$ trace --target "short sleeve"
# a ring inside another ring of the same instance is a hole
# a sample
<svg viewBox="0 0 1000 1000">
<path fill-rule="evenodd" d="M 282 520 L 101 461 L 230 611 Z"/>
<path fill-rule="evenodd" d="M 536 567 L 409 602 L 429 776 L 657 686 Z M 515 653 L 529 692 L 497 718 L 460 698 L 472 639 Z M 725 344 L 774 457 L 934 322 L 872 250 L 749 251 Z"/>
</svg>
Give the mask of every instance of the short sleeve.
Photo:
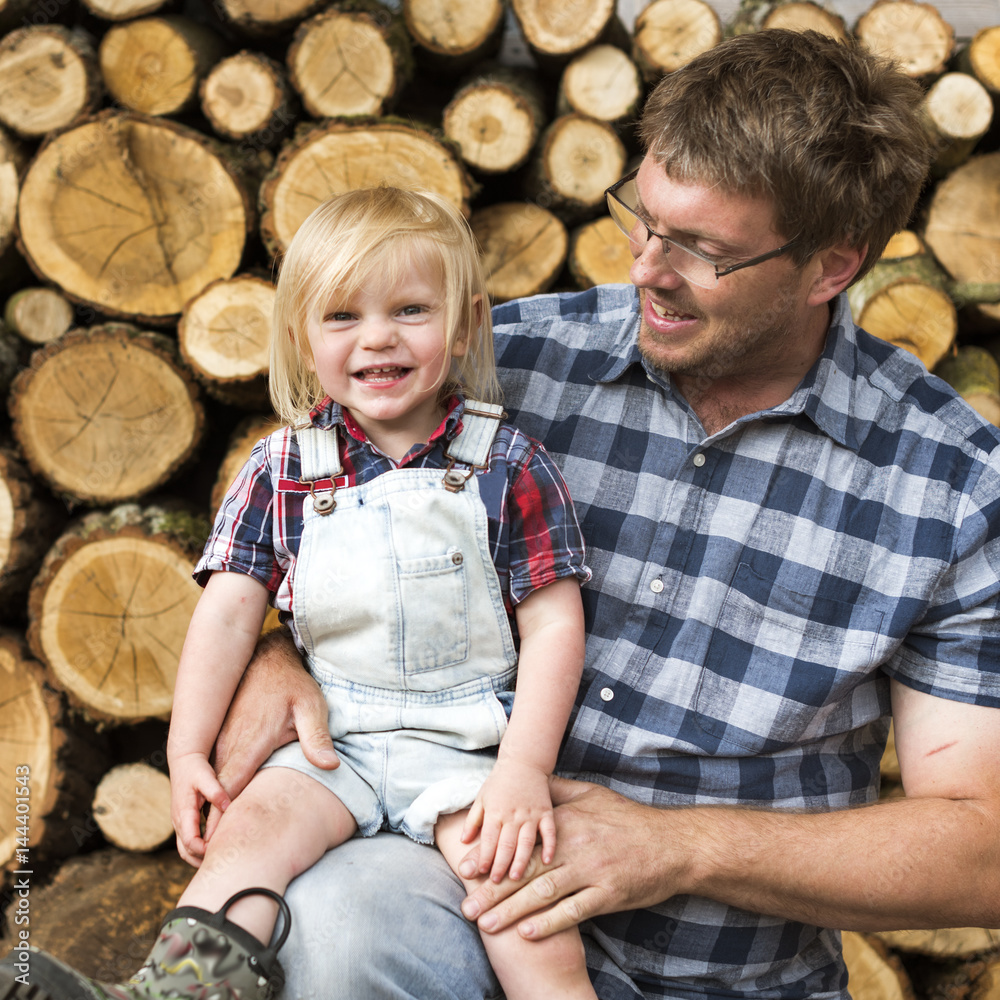
<svg viewBox="0 0 1000 1000">
<path fill-rule="evenodd" d="M 258 442 L 247 461 L 229 489 L 220 507 L 211 533 L 193 573 L 197 582 L 203 587 L 211 571 L 235 571 L 251 576 L 273 593 L 277 591 L 284 575 L 284 570 L 276 557 L 273 533 L 273 509 L 275 500 L 273 458 L 274 434 Z"/>
<path fill-rule="evenodd" d="M 511 604 L 517 605 L 536 589 L 563 578 L 575 575 L 582 583 L 591 579 L 591 570 L 586 566 L 584 541 L 568 489 L 558 468 L 539 442 L 528 439 L 529 446 L 515 473 L 508 500 L 509 535 L 508 556 Z"/>
</svg>

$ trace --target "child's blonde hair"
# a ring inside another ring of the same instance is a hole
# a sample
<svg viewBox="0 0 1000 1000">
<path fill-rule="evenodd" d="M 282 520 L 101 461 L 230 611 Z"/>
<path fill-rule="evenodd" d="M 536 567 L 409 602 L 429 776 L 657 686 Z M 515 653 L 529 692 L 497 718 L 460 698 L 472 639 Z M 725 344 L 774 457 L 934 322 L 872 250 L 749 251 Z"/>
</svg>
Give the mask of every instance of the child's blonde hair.
<svg viewBox="0 0 1000 1000">
<path fill-rule="evenodd" d="M 268 392 L 277 415 L 288 424 L 301 425 L 325 396 L 316 374 L 307 366 L 311 356 L 307 333 L 309 317 L 318 317 L 335 291 L 346 301 L 364 286 L 392 288 L 418 261 L 439 267 L 445 294 L 446 351 L 462 338 L 468 344 L 464 355 L 454 358 L 441 395 L 460 390 L 469 397 L 490 402 L 499 400 L 488 295 L 477 244 L 465 218 L 449 202 L 435 194 L 383 186 L 344 193 L 325 202 L 308 216 L 292 239 L 281 261 L 273 315 Z M 477 310 L 476 296 L 482 296 Z"/>
</svg>

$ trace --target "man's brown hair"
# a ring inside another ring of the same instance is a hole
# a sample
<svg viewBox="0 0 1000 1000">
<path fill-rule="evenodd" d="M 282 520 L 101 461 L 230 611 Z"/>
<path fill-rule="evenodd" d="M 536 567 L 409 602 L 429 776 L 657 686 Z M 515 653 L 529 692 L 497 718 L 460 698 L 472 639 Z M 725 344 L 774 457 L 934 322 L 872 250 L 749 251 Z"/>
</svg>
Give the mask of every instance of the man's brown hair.
<svg viewBox="0 0 1000 1000">
<path fill-rule="evenodd" d="M 927 173 L 932 150 L 920 116 L 921 88 L 887 61 L 850 42 L 841 42 L 815 32 L 769 29 L 727 39 L 660 81 L 644 105 L 639 132 L 648 153 L 674 180 L 718 185 L 725 190 L 773 200 L 776 226 L 784 239 L 797 241 L 790 255 L 800 265 L 821 249 L 844 242 L 868 249 L 855 281 L 877 261 L 890 237 L 907 224 Z"/>
</svg>

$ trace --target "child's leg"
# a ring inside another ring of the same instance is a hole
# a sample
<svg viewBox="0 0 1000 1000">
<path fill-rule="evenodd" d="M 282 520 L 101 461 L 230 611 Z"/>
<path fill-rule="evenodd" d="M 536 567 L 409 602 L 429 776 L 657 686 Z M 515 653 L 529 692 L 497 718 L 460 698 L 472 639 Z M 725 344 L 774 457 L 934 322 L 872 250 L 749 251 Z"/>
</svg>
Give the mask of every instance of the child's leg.
<svg viewBox="0 0 1000 1000">
<path fill-rule="evenodd" d="M 508 1000 L 527 1000 L 567 998 L 574 1000 L 598 1000 L 586 969 L 583 944 L 578 930 L 574 928 L 539 941 L 528 941 L 518 934 L 514 926 L 498 933 L 481 935 L 487 954 Z M 466 812 L 440 816 L 435 829 L 435 841 L 454 872 L 473 845 L 461 843 L 460 838 Z M 481 883 L 482 879 L 462 880 L 469 891 Z"/>
<path fill-rule="evenodd" d="M 329 849 L 349 839 L 356 831 L 356 822 L 342 802 L 320 782 L 291 768 L 271 767 L 260 770 L 222 816 L 208 844 L 204 860 L 181 897 L 178 906 L 197 906 L 214 913 L 237 891 L 251 887 L 267 887 L 283 895 L 290 881 L 314 864 Z M 277 917 L 277 904 L 261 894 L 238 900 L 227 913 L 227 917 L 266 944 L 269 940 Z"/>
</svg>

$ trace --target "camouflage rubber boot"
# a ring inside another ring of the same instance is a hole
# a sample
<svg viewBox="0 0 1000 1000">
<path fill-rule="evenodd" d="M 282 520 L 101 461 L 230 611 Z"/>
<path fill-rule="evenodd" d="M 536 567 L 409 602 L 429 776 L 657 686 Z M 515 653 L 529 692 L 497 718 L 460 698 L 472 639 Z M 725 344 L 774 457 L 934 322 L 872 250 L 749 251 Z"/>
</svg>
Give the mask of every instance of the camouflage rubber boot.
<svg viewBox="0 0 1000 1000">
<path fill-rule="evenodd" d="M 194 907 L 180 907 L 167 915 L 147 961 L 126 984 L 105 984 L 88 979 L 46 953 L 33 948 L 14 951 L 0 962 L 0 1000 L 172 1000 L 179 997 L 207 1000 L 272 1000 L 284 985 L 284 974 L 275 956 L 287 937 L 291 919 L 285 900 L 269 889 L 256 888 L 241 891 L 230 898 L 216 914 Z M 273 945 L 265 948 L 258 940 L 225 917 L 229 907 L 239 899 L 251 894 L 265 894 L 278 902 L 281 914 L 281 932 Z"/>
</svg>

